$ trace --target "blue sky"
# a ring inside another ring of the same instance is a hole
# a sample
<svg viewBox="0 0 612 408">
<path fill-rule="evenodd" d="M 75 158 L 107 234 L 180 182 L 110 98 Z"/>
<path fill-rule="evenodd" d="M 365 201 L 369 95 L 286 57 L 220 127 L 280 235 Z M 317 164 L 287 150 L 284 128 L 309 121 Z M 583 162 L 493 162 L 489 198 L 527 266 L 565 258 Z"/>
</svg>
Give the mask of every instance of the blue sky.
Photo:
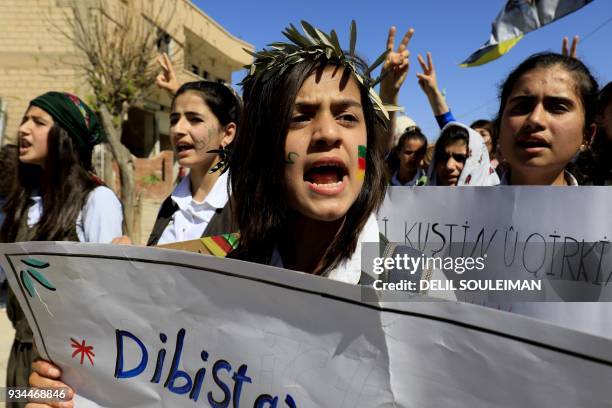
<svg viewBox="0 0 612 408">
<path fill-rule="evenodd" d="M 400 93 L 400 103 L 431 139 L 437 138 L 438 129 L 426 99 L 417 83 L 416 73 L 422 71 L 415 56 L 431 51 L 438 76 L 439 87 L 444 89 L 451 109 L 458 119 L 469 124 L 476 119 L 493 117 L 497 111 L 497 86 L 516 65 L 530 54 L 546 50 L 560 51 L 563 36 L 580 35 L 583 39 L 578 49 L 579 57 L 588 65 L 602 85 L 612 80 L 612 20 L 612 0 L 596 0 L 574 13 L 529 34 L 502 58 L 480 67 L 461 68 L 457 65 L 489 39 L 491 23 L 504 5 L 506 0 L 419 0 L 351 1 L 311 0 L 302 2 L 273 0 L 200 1 L 196 0 L 195 4 L 234 35 L 252 44 L 258 49 L 272 42 L 285 39 L 280 32 L 290 23 L 299 24 L 301 19 L 325 30 L 336 29 L 342 44 L 348 45 L 348 31 L 351 20 L 356 19 L 358 29 L 357 50 L 371 62 L 384 50 L 389 27 L 394 24 L 398 29 L 397 43 L 409 27 L 415 28 L 415 34 L 410 44 L 411 62 L 409 75 Z M 239 82 L 243 73 L 234 73 L 233 82 Z M 603 28 L 592 32 L 607 21 Z"/>
</svg>

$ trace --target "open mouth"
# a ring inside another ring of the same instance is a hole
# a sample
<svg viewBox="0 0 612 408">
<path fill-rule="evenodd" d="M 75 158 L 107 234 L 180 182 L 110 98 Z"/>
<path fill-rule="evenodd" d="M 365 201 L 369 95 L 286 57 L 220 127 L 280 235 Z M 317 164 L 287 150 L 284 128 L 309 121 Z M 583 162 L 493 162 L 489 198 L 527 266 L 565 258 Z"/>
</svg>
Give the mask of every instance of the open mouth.
<svg viewBox="0 0 612 408">
<path fill-rule="evenodd" d="M 523 138 L 525 139 L 520 139 L 516 141 L 516 146 L 523 149 L 544 148 L 551 148 L 550 143 L 546 142 L 544 139 L 536 138 Z"/>
<path fill-rule="evenodd" d="M 348 171 L 342 162 L 327 162 L 325 163 L 316 163 L 304 173 L 304 180 L 319 188 L 332 188 L 339 187 L 343 182 L 344 177 L 348 175 Z"/>
<path fill-rule="evenodd" d="M 28 153 L 29 149 L 32 145 L 28 140 L 21 138 L 23 139 L 19 139 L 19 156 L 24 155 Z"/>
<path fill-rule="evenodd" d="M 185 152 L 190 150 L 194 149 L 194 145 L 188 143 L 182 142 L 181 142 L 176 145 L 176 152 L 179 153 Z"/>
</svg>

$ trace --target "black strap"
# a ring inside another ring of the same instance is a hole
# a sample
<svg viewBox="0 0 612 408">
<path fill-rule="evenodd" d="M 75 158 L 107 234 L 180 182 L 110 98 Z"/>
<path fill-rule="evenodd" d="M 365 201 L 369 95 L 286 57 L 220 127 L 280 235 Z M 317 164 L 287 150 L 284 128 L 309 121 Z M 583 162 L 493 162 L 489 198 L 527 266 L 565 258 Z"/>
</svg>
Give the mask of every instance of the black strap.
<svg viewBox="0 0 612 408">
<path fill-rule="evenodd" d="M 172 199 L 169 195 L 164 201 L 161 206 L 159 211 L 153 228 L 147 242 L 147 246 L 153 246 L 157 244 L 163 232 L 169 223 L 172 218 L 173 214 L 178 210 L 178 205 Z"/>
<path fill-rule="evenodd" d="M 232 228 L 232 216 L 230 208 L 230 203 L 229 200 L 223 208 L 216 209 L 214 215 L 205 229 L 201 237 L 219 235 L 234 232 L 237 230 Z M 147 246 L 153 246 L 157 244 L 166 227 L 167 227 L 173 215 L 178 209 L 178 205 L 173 201 L 171 197 L 168 197 L 162 204 L 152 231 L 147 242 Z"/>
<path fill-rule="evenodd" d="M 216 210 L 214 215 L 211 219 L 208 225 L 204 231 L 202 237 L 208 236 L 212 236 L 236 232 L 238 228 L 234 228 L 233 224 L 232 215 L 230 207 L 230 201 L 229 199 L 224 207 Z"/>
</svg>

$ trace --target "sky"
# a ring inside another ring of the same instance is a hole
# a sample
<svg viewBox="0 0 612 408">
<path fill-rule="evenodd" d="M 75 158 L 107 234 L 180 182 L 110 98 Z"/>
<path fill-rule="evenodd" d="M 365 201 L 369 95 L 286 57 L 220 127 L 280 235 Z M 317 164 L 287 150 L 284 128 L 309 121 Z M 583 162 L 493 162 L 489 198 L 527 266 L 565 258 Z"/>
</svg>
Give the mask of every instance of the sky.
<svg viewBox="0 0 612 408">
<path fill-rule="evenodd" d="M 383 1 L 315 0 L 302 1 L 276 0 L 249 0 L 211 1 L 193 0 L 196 5 L 233 35 L 250 43 L 259 49 L 272 42 L 285 40 L 282 31 L 290 22 L 297 26 L 302 19 L 325 31 L 336 30 L 341 44 L 347 48 L 350 23 L 354 18 L 357 24 L 357 51 L 372 63 L 385 49 L 389 26 L 397 26 L 396 45 L 409 27 L 415 28 L 415 33 L 409 46 L 411 54 L 409 75 L 400 92 L 399 103 L 405 111 L 423 130 L 430 140 L 436 140 L 439 130 L 426 98 L 417 83 L 416 73 L 421 71 L 416 56 L 431 51 L 436 69 L 439 87 L 444 90 L 449 106 L 457 119 L 468 124 L 477 119 L 494 117 L 499 106 L 497 97 L 498 87 L 510 71 L 529 55 L 546 50 L 560 52 L 563 36 L 579 35 L 582 40 L 578 47 L 578 54 L 602 85 L 612 80 L 612 0 L 597 0 L 569 15 L 527 35 L 507 54 L 497 60 L 479 67 L 463 68 L 457 66 L 489 39 L 491 24 L 507 1 L 503 0 L 387 0 Z M 236 84 L 244 76 L 243 72 L 235 72 L 231 79 Z"/>
</svg>

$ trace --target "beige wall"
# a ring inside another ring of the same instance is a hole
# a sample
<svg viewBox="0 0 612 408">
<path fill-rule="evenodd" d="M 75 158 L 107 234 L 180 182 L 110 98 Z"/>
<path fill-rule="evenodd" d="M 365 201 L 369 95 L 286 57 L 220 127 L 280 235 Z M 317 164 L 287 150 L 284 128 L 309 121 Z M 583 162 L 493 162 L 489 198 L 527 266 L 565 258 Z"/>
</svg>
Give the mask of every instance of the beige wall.
<svg viewBox="0 0 612 408">
<path fill-rule="evenodd" d="M 74 69 L 61 62 L 74 53 L 73 46 L 52 25 L 60 24 L 66 9 L 56 6 L 56 0 L 1 0 L 3 9 L 0 15 L 0 94 L 7 107 L 7 119 L 5 131 L 6 140 L 15 141 L 17 127 L 29 101 L 36 96 L 51 89 L 59 89 L 78 93 L 83 89 L 82 82 L 79 87 L 78 75 Z"/>
<path fill-rule="evenodd" d="M 71 0 L 0 0 L 1 5 L 0 20 L 0 97 L 6 105 L 7 112 L 3 143 L 15 141 L 18 124 L 30 100 L 40 94 L 50 90 L 73 92 L 86 100 L 90 92 L 81 71 L 69 63 L 79 56 L 71 42 L 60 33 L 57 27 L 66 28 L 65 20 Z M 172 37 L 172 57 L 177 69 L 180 82 L 194 80 L 195 76 L 182 70 L 190 68 L 190 63 L 195 63 L 210 73 L 212 80 L 222 79 L 229 82 L 232 72 L 249 63 L 251 58 L 242 48 L 253 49 L 252 45 L 234 37 L 188 0 L 145 0 L 144 14 L 155 20 L 169 24 L 164 28 Z M 152 91 L 148 99 L 168 107 L 171 101 L 165 93 Z M 126 0 L 107 0 L 111 6 L 125 8 Z M 96 0 L 77 0 L 82 8 Z M 184 52 L 188 44 L 189 52 Z"/>
</svg>

